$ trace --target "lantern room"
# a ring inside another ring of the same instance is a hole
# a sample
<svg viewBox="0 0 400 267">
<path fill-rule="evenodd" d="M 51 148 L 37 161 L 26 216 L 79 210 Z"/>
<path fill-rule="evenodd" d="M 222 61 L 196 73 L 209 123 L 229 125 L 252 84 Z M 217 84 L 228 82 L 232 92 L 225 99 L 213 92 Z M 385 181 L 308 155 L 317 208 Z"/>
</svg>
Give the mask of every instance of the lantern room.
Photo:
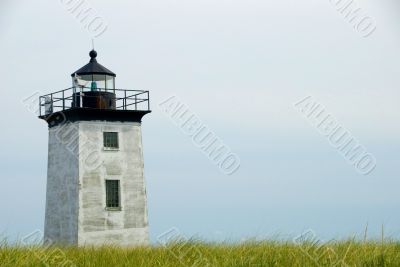
<svg viewBox="0 0 400 267">
<path fill-rule="evenodd" d="M 98 53 L 94 50 L 89 52 L 90 58 L 90 62 L 75 72 L 71 74 L 73 85 L 74 87 L 78 87 L 85 88 L 85 90 L 94 91 L 114 91 L 115 87 L 115 80 L 116 74 L 106 68 L 97 62 L 96 58 Z"/>
<path fill-rule="evenodd" d="M 143 116 L 150 112 L 149 92 L 142 90 L 117 89 L 115 85 L 115 80 L 116 74 L 111 71 L 97 62 L 97 52 L 93 50 L 89 52 L 90 60 L 88 64 L 71 74 L 72 80 L 72 87 L 41 96 L 39 98 L 39 117 L 49 122 L 53 122 L 54 118 L 58 117 L 62 118 L 66 117 L 70 121 L 74 120 L 91 119 L 123 120 L 140 121 Z"/>
</svg>

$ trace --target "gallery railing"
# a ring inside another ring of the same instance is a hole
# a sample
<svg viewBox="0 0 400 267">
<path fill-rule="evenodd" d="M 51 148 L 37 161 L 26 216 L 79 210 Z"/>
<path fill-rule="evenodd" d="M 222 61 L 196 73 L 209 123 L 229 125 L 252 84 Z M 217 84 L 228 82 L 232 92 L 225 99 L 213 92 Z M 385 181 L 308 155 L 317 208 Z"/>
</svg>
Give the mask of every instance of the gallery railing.
<svg viewBox="0 0 400 267">
<path fill-rule="evenodd" d="M 39 115 L 41 116 L 48 115 L 53 113 L 75 108 L 87 108 L 121 110 L 129 110 L 150 111 L 149 91 L 122 89 L 110 89 L 98 88 L 94 90 L 86 87 L 73 87 L 45 95 L 39 97 Z"/>
</svg>

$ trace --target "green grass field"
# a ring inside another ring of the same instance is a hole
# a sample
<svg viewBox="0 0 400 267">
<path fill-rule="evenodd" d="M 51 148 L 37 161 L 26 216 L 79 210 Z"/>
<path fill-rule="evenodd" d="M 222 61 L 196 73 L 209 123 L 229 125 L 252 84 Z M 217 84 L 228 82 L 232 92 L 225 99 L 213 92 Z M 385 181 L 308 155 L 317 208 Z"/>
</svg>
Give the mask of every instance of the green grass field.
<svg viewBox="0 0 400 267">
<path fill-rule="evenodd" d="M 365 242 L 349 241 L 333 242 L 322 244 L 315 242 L 304 242 L 298 245 L 291 242 L 276 242 L 272 241 L 258 242 L 249 242 L 241 244 L 211 244 L 190 241 L 192 242 L 178 242 L 164 246 L 157 247 L 121 248 L 111 246 L 96 248 L 79 248 L 67 247 L 63 248 L 49 247 L 23 247 L 0 245 L 0 266 L 139 266 L 168 266 L 172 267 L 187 266 L 233 266 L 237 267 L 244 266 L 254 267 L 269 266 L 396 266 L 400 266 L 400 242 L 389 241 L 381 242 Z"/>
</svg>

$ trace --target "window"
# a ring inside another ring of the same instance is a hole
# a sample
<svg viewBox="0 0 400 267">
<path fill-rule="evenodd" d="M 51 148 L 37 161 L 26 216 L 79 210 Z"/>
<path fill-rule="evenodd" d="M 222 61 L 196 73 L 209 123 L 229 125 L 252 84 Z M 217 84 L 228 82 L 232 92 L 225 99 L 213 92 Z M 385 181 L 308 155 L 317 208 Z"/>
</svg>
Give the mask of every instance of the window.
<svg viewBox="0 0 400 267">
<path fill-rule="evenodd" d="M 106 180 L 106 208 L 109 209 L 114 209 L 119 210 L 120 208 L 120 181 L 118 180 Z"/>
<path fill-rule="evenodd" d="M 118 137 L 118 133 L 116 132 L 105 132 L 103 133 L 104 147 L 106 149 L 118 149 L 119 147 Z"/>
</svg>

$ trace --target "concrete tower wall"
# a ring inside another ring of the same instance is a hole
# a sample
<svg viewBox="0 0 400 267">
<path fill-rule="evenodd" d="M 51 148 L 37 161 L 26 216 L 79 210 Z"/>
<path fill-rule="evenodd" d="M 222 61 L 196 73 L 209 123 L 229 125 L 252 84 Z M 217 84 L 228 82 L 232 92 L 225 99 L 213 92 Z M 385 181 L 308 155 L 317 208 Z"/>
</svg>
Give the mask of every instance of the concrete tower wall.
<svg viewBox="0 0 400 267">
<path fill-rule="evenodd" d="M 80 188 L 79 197 L 79 245 L 85 245 L 89 244 L 100 245 L 106 243 L 115 243 L 121 245 L 142 245 L 149 244 L 146 195 L 144 176 L 144 168 L 141 129 L 141 124 L 132 122 L 107 122 L 85 121 L 79 123 L 80 146 L 79 175 Z M 105 183 L 106 179 L 120 180 L 121 196 L 121 211 L 106 210 L 106 188 Z M 103 147 L 103 132 L 118 132 L 119 146 L 118 150 L 108 150 Z"/>
<path fill-rule="evenodd" d="M 83 245 L 100 245 L 112 243 L 125 246 L 145 245 L 149 243 L 146 190 L 145 185 L 141 127 L 141 123 L 129 122 L 81 121 L 63 126 L 50 128 L 49 149 L 49 164 L 45 232 L 47 236 L 56 242 Z M 110 210 L 106 208 L 106 179 L 120 181 L 121 210 Z M 103 143 L 103 132 L 118 132 L 119 148 L 115 150 L 105 149 Z M 68 138 L 72 144 L 59 141 L 55 138 L 57 127 L 62 132 L 75 132 Z"/>
<path fill-rule="evenodd" d="M 79 165 L 78 154 L 78 123 L 68 123 L 61 126 L 56 126 L 49 129 L 48 162 L 48 171 L 46 201 L 45 228 L 45 241 L 50 243 L 71 244 L 76 244 L 78 240 L 78 202 L 79 198 L 78 189 Z"/>
</svg>

